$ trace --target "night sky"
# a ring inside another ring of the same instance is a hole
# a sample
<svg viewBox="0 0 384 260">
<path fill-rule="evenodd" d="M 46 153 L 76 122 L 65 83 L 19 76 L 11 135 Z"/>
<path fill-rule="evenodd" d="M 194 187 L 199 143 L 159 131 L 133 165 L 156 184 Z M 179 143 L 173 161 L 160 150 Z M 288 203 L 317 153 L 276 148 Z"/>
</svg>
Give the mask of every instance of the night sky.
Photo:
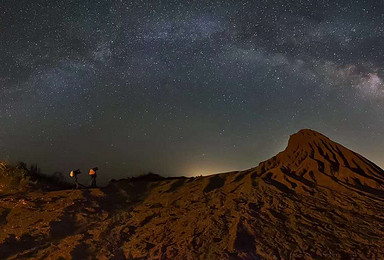
<svg viewBox="0 0 384 260">
<path fill-rule="evenodd" d="M 320 132 L 369 158 L 383 168 L 384 163 L 384 5 L 382 1 L 173 1 L 105 1 L 87 0 L 75 1 L 5 0 L 0 3 L 0 159 L 40 164 L 44 173 L 59 171 L 66 173 L 75 168 L 85 171 L 98 165 L 102 179 L 127 177 L 150 171 L 168 176 L 183 175 L 188 176 L 251 168 L 285 148 L 289 135 L 303 128 L 310 128 Z"/>
</svg>

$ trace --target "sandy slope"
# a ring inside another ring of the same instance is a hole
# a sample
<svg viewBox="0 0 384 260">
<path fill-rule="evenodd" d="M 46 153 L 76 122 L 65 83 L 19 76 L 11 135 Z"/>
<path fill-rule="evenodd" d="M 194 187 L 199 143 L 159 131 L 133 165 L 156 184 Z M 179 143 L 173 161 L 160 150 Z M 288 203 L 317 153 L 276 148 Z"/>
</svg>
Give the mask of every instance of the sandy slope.
<svg viewBox="0 0 384 260">
<path fill-rule="evenodd" d="M 289 259 L 371 259 L 384 257 L 384 220 L 383 171 L 368 160 L 314 131 L 302 130 L 291 137 L 286 150 L 255 168 L 245 171 L 220 174 L 197 178 L 181 178 L 152 181 L 118 181 L 103 189 L 58 191 L 49 193 L 33 192 L 26 194 L 7 195 L 0 197 L 0 254 L 0 258 L 20 259 L 24 258 L 55 259 L 62 257 L 66 259 L 136 259 Z"/>
</svg>

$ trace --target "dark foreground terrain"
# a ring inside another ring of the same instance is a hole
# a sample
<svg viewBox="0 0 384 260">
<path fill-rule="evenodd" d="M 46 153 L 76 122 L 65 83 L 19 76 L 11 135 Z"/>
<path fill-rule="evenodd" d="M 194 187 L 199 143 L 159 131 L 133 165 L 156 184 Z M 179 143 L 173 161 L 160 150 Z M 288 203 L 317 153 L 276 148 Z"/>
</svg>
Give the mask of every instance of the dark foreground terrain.
<svg viewBox="0 0 384 260">
<path fill-rule="evenodd" d="M 195 178 L 151 179 L 130 179 L 113 182 L 107 187 L 98 189 L 66 190 L 46 192 L 34 191 L 0 195 L 0 258 L 19 259 L 27 258 L 44 259 L 247 259 L 373 259 L 384 258 L 384 172 L 373 163 L 318 133 L 310 130 L 302 130 L 292 136 L 285 151 L 249 170 Z"/>
</svg>

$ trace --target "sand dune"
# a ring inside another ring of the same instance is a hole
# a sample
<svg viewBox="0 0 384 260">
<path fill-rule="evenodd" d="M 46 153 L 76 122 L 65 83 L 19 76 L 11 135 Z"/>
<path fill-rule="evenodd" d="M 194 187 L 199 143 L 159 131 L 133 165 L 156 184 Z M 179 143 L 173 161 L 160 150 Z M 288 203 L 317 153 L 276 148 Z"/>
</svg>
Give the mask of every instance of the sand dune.
<svg viewBox="0 0 384 260">
<path fill-rule="evenodd" d="M 312 130 L 302 130 L 290 137 L 287 148 L 274 157 L 249 170 L 194 178 L 120 180 L 112 183 L 107 187 L 98 189 L 43 192 L 37 191 L 0 196 L 0 258 L 19 259 L 27 258 L 48 259 L 166 259 L 375 259 L 384 257 L 384 172 L 378 166 L 356 153 Z"/>
</svg>

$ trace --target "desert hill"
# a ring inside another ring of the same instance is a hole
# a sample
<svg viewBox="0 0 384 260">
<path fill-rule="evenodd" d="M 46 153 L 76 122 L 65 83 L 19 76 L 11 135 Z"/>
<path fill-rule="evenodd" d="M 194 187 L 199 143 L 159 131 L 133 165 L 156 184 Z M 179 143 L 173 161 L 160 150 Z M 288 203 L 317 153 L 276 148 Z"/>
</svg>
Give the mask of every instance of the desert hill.
<svg viewBox="0 0 384 260">
<path fill-rule="evenodd" d="M 302 192 L 311 192 L 320 187 L 327 187 L 335 190 L 346 191 L 351 190 L 365 194 L 370 193 L 378 196 L 383 197 L 384 193 L 384 171 L 376 165 L 360 155 L 331 140 L 320 133 L 310 130 L 305 129 L 298 132 L 290 137 L 287 148 L 276 156 L 266 161 L 261 163 L 256 171 L 260 177 L 266 180 L 270 179 L 275 180 L 291 189 Z"/>
<path fill-rule="evenodd" d="M 44 259 L 257 259 L 376 259 L 384 257 L 384 171 L 362 156 L 312 130 L 302 130 L 290 137 L 287 148 L 283 152 L 251 169 L 244 171 L 225 173 L 195 178 L 140 178 L 115 181 L 106 187 L 98 189 L 64 190 L 47 192 L 35 191 L 1 195 L 0 200 L 0 253 L 0 258 L 19 259 L 31 258 Z"/>
</svg>

